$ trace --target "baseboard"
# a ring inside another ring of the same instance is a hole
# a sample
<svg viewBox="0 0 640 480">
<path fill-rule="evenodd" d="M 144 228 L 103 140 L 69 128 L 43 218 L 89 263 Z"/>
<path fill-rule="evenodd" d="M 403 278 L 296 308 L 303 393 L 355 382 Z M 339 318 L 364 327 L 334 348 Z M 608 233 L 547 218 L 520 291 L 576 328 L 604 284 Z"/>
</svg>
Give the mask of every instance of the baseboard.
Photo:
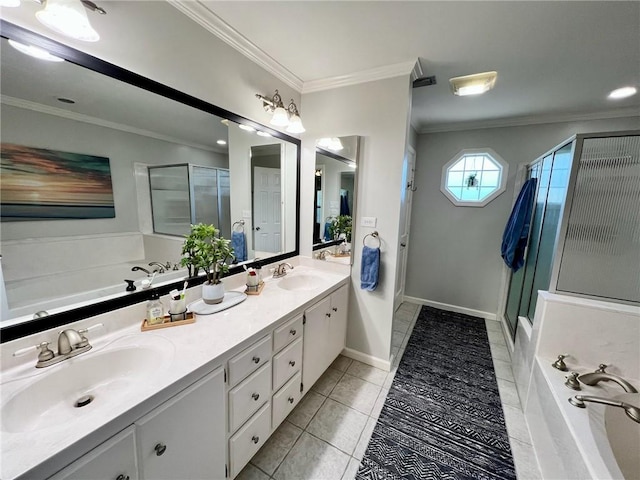
<svg viewBox="0 0 640 480">
<path fill-rule="evenodd" d="M 449 304 L 427 300 L 415 297 L 404 296 L 403 299 L 409 302 L 425 305 L 436 308 L 455 312 L 483 318 L 483 319 L 497 321 L 497 315 L 494 313 L 487 312 Z"/>
<path fill-rule="evenodd" d="M 372 366 L 386 371 L 391 371 L 391 361 L 381 359 L 377 357 L 360 352 L 356 350 L 345 347 L 342 352 L 342 355 Z"/>
</svg>

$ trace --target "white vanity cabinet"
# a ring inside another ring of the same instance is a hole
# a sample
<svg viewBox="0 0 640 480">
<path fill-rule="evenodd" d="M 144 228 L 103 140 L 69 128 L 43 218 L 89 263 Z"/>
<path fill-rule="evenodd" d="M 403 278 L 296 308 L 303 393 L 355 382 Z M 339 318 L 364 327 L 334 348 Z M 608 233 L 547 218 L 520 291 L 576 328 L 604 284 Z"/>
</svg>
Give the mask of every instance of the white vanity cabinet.
<svg viewBox="0 0 640 480">
<path fill-rule="evenodd" d="M 225 478 L 225 447 L 224 370 L 219 368 L 135 422 L 137 451 L 140 467 L 140 480 Z"/>
<path fill-rule="evenodd" d="M 302 379 L 305 392 L 312 386 L 331 364 L 344 348 L 346 339 L 348 296 L 348 285 L 344 285 L 309 308 L 305 312 Z"/>
<path fill-rule="evenodd" d="M 65 468 L 57 474 L 50 478 L 50 480 L 82 480 L 93 479 L 116 480 L 138 480 L 138 467 L 135 446 L 135 426 L 130 426 L 86 454 Z"/>
<path fill-rule="evenodd" d="M 147 414 L 121 432 L 109 439 L 56 474 L 49 480 L 86 480 L 90 479 L 111 480 L 154 480 L 169 479 L 173 480 L 210 478 L 222 480 L 225 476 L 225 448 L 224 369 L 218 368 Z"/>
</svg>

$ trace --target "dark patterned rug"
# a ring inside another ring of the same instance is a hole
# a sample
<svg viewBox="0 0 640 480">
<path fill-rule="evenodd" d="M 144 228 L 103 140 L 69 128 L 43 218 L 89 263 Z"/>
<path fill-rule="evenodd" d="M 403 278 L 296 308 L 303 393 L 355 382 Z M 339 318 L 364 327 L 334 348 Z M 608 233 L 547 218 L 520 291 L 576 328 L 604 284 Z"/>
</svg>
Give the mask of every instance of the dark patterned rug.
<svg viewBox="0 0 640 480">
<path fill-rule="evenodd" d="M 424 306 L 421 310 L 357 475 L 356 479 L 514 479 L 516 476 L 496 380 L 484 320 L 473 317 Z"/>
</svg>

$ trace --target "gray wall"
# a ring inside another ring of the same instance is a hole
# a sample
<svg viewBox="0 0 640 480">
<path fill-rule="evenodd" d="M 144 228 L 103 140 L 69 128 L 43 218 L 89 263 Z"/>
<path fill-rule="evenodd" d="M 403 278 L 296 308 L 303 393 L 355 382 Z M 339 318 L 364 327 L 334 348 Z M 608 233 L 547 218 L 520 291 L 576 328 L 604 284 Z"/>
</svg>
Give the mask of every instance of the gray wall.
<svg viewBox="0 0 640 480">
<path fill-rule="evenodd" d="M 640 117 L 523 126 L 421 134 L 418 139 L 415 185 L 419 189 L 414 193 L 405 295 L 421 299 L 494 314 L 499 312 L 504 270 L 500 252 L 502 234 L 516 194 L 514 187 L 518 166 L 532 161 L 576 133 L 635 129 L 640 128 Z M 507 191 L 484 207 L 455 207 L 440 191 L 442 168 L 461 149 L 488 147 L 497 152 L 509 165 Z"/>
</svg>

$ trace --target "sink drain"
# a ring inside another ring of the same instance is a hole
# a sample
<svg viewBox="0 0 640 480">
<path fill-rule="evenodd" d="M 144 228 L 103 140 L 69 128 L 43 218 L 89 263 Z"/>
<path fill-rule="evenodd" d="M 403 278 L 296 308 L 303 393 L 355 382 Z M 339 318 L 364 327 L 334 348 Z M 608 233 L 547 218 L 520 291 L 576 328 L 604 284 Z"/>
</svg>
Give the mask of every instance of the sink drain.
<svg viewBox="0 0 640 480">
<path fill-rule="evenodd" d="M 81 396 L 74 404 L 74 407 L 79 408 L 83 407 L 91 403 L 94 399 L 95 398 L 91 395 Z"/>
</svg>

